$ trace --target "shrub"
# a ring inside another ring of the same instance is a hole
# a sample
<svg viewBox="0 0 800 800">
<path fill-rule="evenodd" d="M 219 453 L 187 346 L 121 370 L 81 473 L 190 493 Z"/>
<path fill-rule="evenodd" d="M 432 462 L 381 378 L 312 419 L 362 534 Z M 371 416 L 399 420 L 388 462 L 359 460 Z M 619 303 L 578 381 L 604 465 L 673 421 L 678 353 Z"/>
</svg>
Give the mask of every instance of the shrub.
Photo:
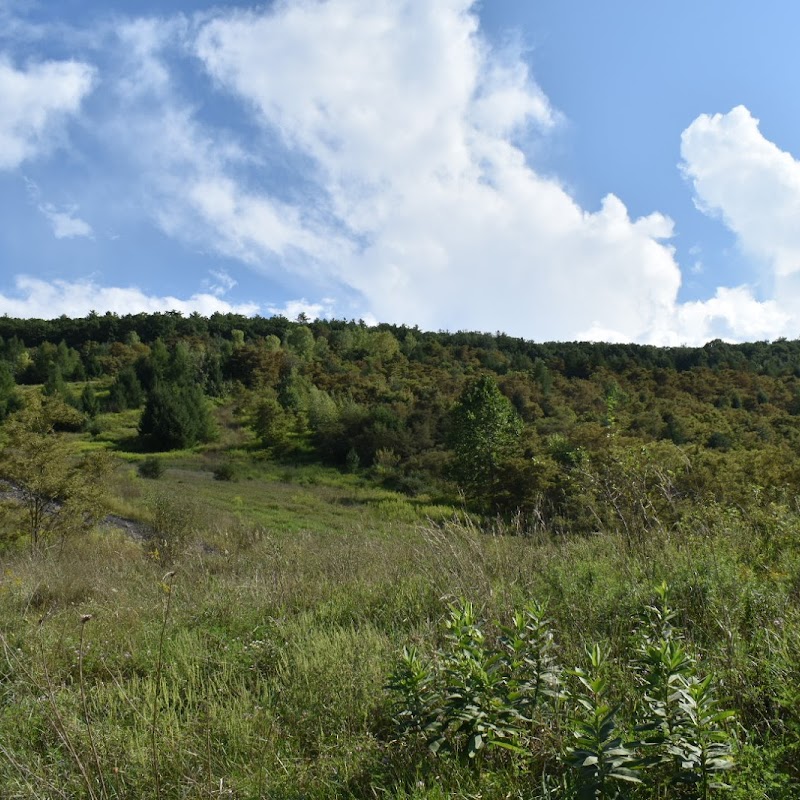
<svg viewBox="0 0 800 800">
<path fill-rule="evenodd" d="M 512 616 L 511 624 L 499 627 L 499 637 L 483 625 L 470 602 L 450 606 L 449 616 L 444 622 L 443 645 L 428 658 L 413 648 L 405 647 L 386 686 L 393 694 L 393 718 L 396 735 L 411 745 L 426 746 L 432 755 L 453 754 L 480 769 L 510 751 L 522 758 L 552 758 L 546 747 L 560 741 L 561 761 L 579 798 L 617 798 L 633 796 L 626 788 L 643 783 L 660 797 L 689 796 L 707 800 L 716 789 L 728 788 L 721 778 L 733 767 L 733 741 L 728 729 L 732 713 L 723 709 L 718 698 L 715 675 L 698 676 L 698 662 L 683 646 L 681 632 L 672 626 L 676 613 L 669 606 L 668 587 L 664 583 L 656 589 L 657 602 L 646 607 L 634 657 L 629 660 L 612 659 L 610 648 L 597 644 L 586 648 L 590 667 L 565 670 L 557 663 L 557 650 L 543 604 L 531 602 Z M 634 731 L 638 740 L 628 741 Z"/>
<path fill-rule="evenodd" d="M 156 386 L 149 395 L 140 421 L 139 432 L 142 436 L 147 436 L 155 448 L 165 450 L 191 447 L 200 442 L 209 441 L 214 436 L 213 422 L 202 391 L 197 385 L 185 386 L 165 383 Z"/>
<path fill-rule="evenodd" d="M 141 477 L 149 479 L 159 479 L 163 474 L 165 470 L 165 467 L 162 460 L 154 456 L 149 456 L 142 461 L 138 466 L 138 473 Z"/>
<path fill-rule="evenodd" d="M 233 463 L 229 461 L 227 461 L 217 465 L 213 471 L 213 476 L 215 480 L 224 481 L 234 481 L 238 480 L 238 471 Z"/>
</svg>

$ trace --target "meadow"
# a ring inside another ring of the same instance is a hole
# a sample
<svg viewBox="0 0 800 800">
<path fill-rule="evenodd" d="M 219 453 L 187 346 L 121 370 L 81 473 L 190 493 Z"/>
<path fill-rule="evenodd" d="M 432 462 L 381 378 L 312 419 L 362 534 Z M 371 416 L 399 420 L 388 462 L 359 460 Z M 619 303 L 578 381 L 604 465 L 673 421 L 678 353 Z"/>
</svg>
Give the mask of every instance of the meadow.
<svg viewBox="0 0 800 800">
<path fill-rule="evenodd" d="M 34 554 L 23 540 L 5 547 L 0 585 L 1 644 L 0 677 L 0 783 L 6 798 L 439 798 L 698 797 L 721 793 L 730 798 L 791 798 L 800 786 L 797 675 L 800 662 L 800 516 L 795 506 L 774 502 L 754 513 L 710 504 L 676 527 L 649 530 L 634 539 L 606 531 L 579 537 L 555 533 L 535 518 L 483 519 L 424 495 L 413 499 L 377 486 L 368 474 L 256 457 L 247 433 L 231 426 L 217 444 L 157 456 L 166 468 L 159 479 L 141 478 L 135 467 L 147 456 L 128 450 L 134 416 L 107 415 L 104 435 L 71 434 L 74 451 L 107 448 L 117 453 L 109 506 L 150 528 L 143 539 L 105 523 Z M 663 607 L 658 587 L 669 586 L 669 637 L 682 644 L 696 676 L 711 676 L 718 722 L 708 726 L 723 763 L 706 784 L 650 756 L 638 723 L 645 717 L 641 653 L 648 612 Z M 513 613 L 540 603 L 540 639 L 526 655 L 546 653 L 552 668 L 546 701 L 519 714 L 506 688 L 511 667 L 501 658 Z M 593 713 L 606 708 L 612 728 L 594 743 L 606 751 L 628 747 L 630 774 L 598 784 L 573 757 Z M 448 698 L 459 680 L 483 715 L 476 724 Z M 409 652 L 427 669 L 427 688 L 408 681 Z M 5 503 L 2 530 L 10 540 L 21 509 Z M 469 733 L 484 730 L 480 752 L 469 755 Z M 214 479 L 221 462 L 233 465 L 225 480 Z M 434 703 L 424 714 L 413 703 Z"/>
</svg>

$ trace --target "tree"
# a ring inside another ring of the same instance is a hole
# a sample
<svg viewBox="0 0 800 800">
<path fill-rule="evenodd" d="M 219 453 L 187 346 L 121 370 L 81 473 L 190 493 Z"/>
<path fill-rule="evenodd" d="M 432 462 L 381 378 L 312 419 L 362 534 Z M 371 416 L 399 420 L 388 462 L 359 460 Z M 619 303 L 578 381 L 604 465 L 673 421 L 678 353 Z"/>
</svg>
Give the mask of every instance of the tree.
<svg viewBox="0 0 800 800">
<path fill-rule="evenodd" d="M 286 333 L 286 343 L 289 350 L 297 355 L 297 357 L 304 361 L 308 361 L 312 356 L 314 351 L 314 337 L 312 331 L 307 327 L 303 325 L 295 325 L 288 329 Z"/>
<path fill-rule="evenodd" d="M 4 443 L 0 453 L 0 477 L 10 483 L 24 510 L 27 532 L 33 549 L 40 549 L 49 539 L 92 527 L 106 512 L 105 485 L 112 465 L 107 454 L 96 452 L 79 457 L 75 456 L 63 434 L 57 432 L 58 425 L 76 412 L 57 398 L 33 398 L 26 407 L 10 417 L 4 429 Z"/>
<path fill-rule="evenodd" d="M 288 441 L 292 426 L 292 415 L 284 409 L 273 391 L 267 391 L 259 400 L 254 410 L 252 425 L 254 431 L 265 447 L 280 448 Z"/>
<path fill-rule="evenodd" d="M 16 383 L 11 365 L 5 361 L 0 361 L 0 422 L 10 413 L 18 409 L 20 401 L 16 389 Z"/>
<path fill-rule="evenodd" d="M 92 384 L 86 383 L 83 389 L 80 398 L 80 408 L 90 419 L 94 419 L 100 411 L 100 405 Z"/>
<path fill-rule="evenodd" d="M 465 388 L 451 414 L 450 443 L 455 455 L 453 475 L 470 500 L 481 506 L 491 505 L 502 463 L 510 456 L 515 442 L 522 429 L 522 423 L 509 400 L 502 394 L 493 378 L 485 376 Z"/>
<path fill-rule="evenodd" d="M 170 383 L 158 383 L 149 394 L 142 415 L 139 426 L 140 435 L 147 437 L 155 449 L 166 450 L 191 447 L 200 442 L 210 441 L 214 436 L 214 427 L 211 415 L 201 388 L 195 384 L 183 386 Z"/>
<path fill-rule="evenodd" d="M 49 366 L 46 380 L 43 386 L 43 393 L 48 396 L 58 395 L 68 403 L 71 398 L 71 393 L 63 377 L 61 370 L 57 364 L 54 363 Z"/>
<path fill-rule="evenodd" d="M 135 370 L 131 365 L 122 369 L 117 375 L 110 388 L 107 404 L 109 410 L 117 412 L 140 407 L 144 399 L 144 391 Z"/>
</svg>

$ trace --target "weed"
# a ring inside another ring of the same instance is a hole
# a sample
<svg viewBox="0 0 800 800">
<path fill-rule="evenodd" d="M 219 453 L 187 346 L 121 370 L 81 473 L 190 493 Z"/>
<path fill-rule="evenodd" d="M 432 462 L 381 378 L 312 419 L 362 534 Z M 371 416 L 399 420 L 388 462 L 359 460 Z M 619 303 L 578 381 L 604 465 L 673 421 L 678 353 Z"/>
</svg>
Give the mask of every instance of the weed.
<svg viewBox="0 0 800 800">
<path fill-rule="evenodd" d="M 161 796 L 161 778 L 159 764 L 159 750 L 157 740 L 157 728 L 161 687 L 161 680 L 163 665 L 164 641 L 172 600 L 175 572 L 170 570 L 164 577 L 162 584 L 163 589 L 166 595 L 162 623 L 159 636 L 155 676 L 155 690 L 153 694 L 151 732 L 153 774 L 156 797 L 160 800 Z"/>
</svg>

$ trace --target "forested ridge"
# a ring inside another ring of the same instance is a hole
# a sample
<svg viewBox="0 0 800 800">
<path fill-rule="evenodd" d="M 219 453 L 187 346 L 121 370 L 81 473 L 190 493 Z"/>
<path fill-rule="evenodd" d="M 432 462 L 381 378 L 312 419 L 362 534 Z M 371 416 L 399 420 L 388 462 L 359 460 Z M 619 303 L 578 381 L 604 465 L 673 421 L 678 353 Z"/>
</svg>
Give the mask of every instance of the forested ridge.
<svg viewBox="0 0 800 800">
<path fill-rule="evenodd" d="M 735 344 L 713 341 L 699 348 L 587 343 L 535 343 L 499 334 L 425 332 L 415 328 L 354 322 L 215 315 L 209 318 L 162 314 L 121 316 L 92 314 L 82 319 L 30 320 L 0 318 L 0 410 L 12 400 L 15 385 L 42 384 L 46 393 L 61 393 L 84 413 L 145 407 L 140 428 L 145 446 L 158 450 L 190 445 L 213 438 L 205 398 L 232 403 L 240 421 L 254 430 L 264 448 L 277 460 L 315 460 L 344 468 L 372 468 L 386 484 L 411 494 L 434 487 L 450 499 L 460 490 L 468 507 L 488 513 L 536 512 L 580 532 L 598 525 L 630 524 L 609 506 L 611 494 L 638 480 L 645 483 L 657 511 L 675 516 L 682 501 L 747 504 L 754 496 L 774 500 L 798 486 L 797 450 L 800 446 L 800 340 Z M 469 388 L 483 379 L 488 405 L 493 391 L 509 404 L 506 425 L 517 425 L 511 438 L 479 444 L 474 457 L 490 460 L 468 480 L 463 449 L 470 432 L 455 429 L 455 412 Z"/>
</svg>

